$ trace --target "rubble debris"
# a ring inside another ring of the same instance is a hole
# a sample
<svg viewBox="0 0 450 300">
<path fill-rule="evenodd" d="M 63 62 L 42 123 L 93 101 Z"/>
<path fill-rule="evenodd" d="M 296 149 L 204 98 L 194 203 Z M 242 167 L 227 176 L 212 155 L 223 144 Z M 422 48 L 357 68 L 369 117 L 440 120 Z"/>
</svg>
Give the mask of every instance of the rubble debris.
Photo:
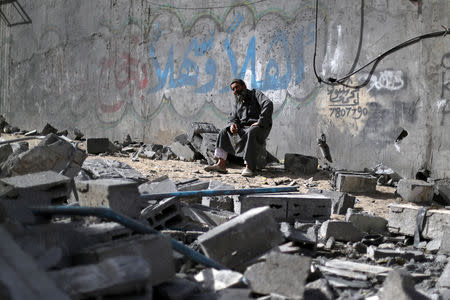
<svg viewBox="0 0 450 300">
<path fill-rule="evenodd" d="M 343 171 L 339 171 L 335 173 L 336 179 L 335 185 L 337 190 L 341 192 L 358 193 L 371 193 L 376 191 L 377 179 L 376 177 L 371 175 L 367 173 L 349 172 Z"/>
<path fill-rule="evenodd" d="M 387 227 L 388 221 L 384 218 L 373 215 L 366 213 L 357 213 L 352 209 L 348 209 L 345 220 L 352 223 L 352 224 L 363 232 L 370 234 L 381 234 L 387 232 Z"/>
<path fill-rule="evenodd" d="M 392 233 L 413 236 L 417 227 L 416 223 L 416 219 L 418 212 L 421 207 L 409 204 L 389 204 L 388 230 Z M 445 225 L 450 225 L 450 210 L 434 209 L 428 209 L 425 215 L 424 222 L 421 233 L 422 237 L 426 239 L 442 239 Z"/>
<path fill-rule="evenodd" d="M 41 132 L 41 135 L 45 136 L 49 134 L 57 134 L 58 130 L 59 129 L 54 128 L 51 124 L 47 123 L 44 127 Z"/>
<path fill-rule="evenodd" d="M 292 227 L 289 223 L 285 222 L 282 222 L 280 226 L 280 230 L 283 235 L 287 240 L 292 241 L 298 243 L 303 243 L 307 244 L 316 245 L 317 240 L 317 236 L 314 235 L 316 234 L 311 234 L 311 230 L 307 233 L 303 233 L 303 232 Z"/>
<path fill-rule="evenodd" d="M 112 144 L 108 138 L 87 138 L 86 141 L 86 153 L 90 154 L 111 153 L 115 151 L 115 147 L 114 144 Z"/>
<path fill-rule="evenodd" d="M 170 145 L 169 146 L 170 150 L 181 160 L 186 161 L 193 161 L 195 157 L 195 153 L 187 144 L 185 145 L 181 144 L 181 143 L 176 141 Z"/>
<path fill-rule="evenodd" d="M 347 193 L 337 191 L 318 189 L 314 188 L 310 188 L 307 193 L 314 194 L 322 194 L 327 197 L 329 197 L 332 201 L 332 214 L 336 214 L 345 215 L 349 208 L 353 208 L 357 197 L 351 195 Z"/>
<path fill-rule="evenodd" d="M 436 195 L 437 201 L 445 205 L 450 205 L 450 180 L 437 180 L 435 183 L 435 187 L 436 191 L 434 192 L 438 195 Z"/>
<path fill-rule="evenodd" d="M 189 299 L 194 299 L 194 296 L 202 293 L 203 290 L 200 284 L 190 280 L 183 278 L 177 278 L 166 282 L 158 286 L 154 287 L 154 294 L 153 292 L 154 299 L 168 300 Z"/>
<path fill-rule="evenodd" d="M 171 228 L 175 226 L 181 226 L 185 222 L 185 218 L 183 213 L 180 207 L 178 199 L 176 197 L 172 197 L 163 200 L 156 204 L 150 205 L 142 210 L 140 214 L 140 218 L 147 220 L 151 227 L 158 229 L 167 228 Z"/>
<path fill-rule="evenodd" d="M 398 183 L 397 192 L 405 201 L 410 202 L 421 204 L 428 204 L 432 201 L 434 194 L 433 187 L 434 185 L 421 180 L 411 179 L 401 179 Z"/>
<path fill-rule="evenodd" d="M 0 293 L 3 298 L 14 300 L 29 299 L 69 300 L 71 298 L 60 290 L 52 279 L 36 265 L 35 261 L 19 247 L 9 233 L 5 230 L 3 226 L 0 226 L 0 284 L 2 288 Z"/>
<path fill-rule="evenodd" d="M 416 284 L 410 274 L 406 271 L 397 269 L 390 272 L 384 282 L 382 291 L 380 293 L 380 299 L 397 299 L 420 300 L 430 299 L 417 291 L 414 286 Z"/>
<path fill-rule="evenodd" d="M 62 172 L 62 174 L 71 178 L 75 177 L 79 172 L 86 157 L 86 154 L 66 140 L 53 134 L 50 134 L 43 139 L 37 146 L 25 152 L 16 155 L 12 155 L 2 164 L 2 177 L 14 176 L 50 170 L 57 172 Z"/>
<path fill-rule="evenodd" d="M 250 210 L 225 223 L 214 228 L 199 237 L 198 241 L 206 256 L 211 258 L 230 268 L 238 267 L 243 264 L 279 244 L 283 241 L 278 225 L 273 218 L 268 207 L 258 207 Z"/>
<path fill-rule="evenodd" d="M 73 255 L 73 263 L 78 265 L 95 264 L 102 262 L 109 258 L 125 256 L 138 256 L 144 258 L 150 267 L 152 275 L 150 281 L 151 285 L 158 285 L 173 278 L 175 274 L 175 269 L 172 254 L 172 247 L 169 239 L 158 235 L 135 235 L 127 238 L 123 238 L 119 240 L 115 240 L 85 248 Z"/>
<path fill-rule="evenodd" d="M 284 159 L 284 166 L 285 170 L 295 172 L 302 174 L 313 174 L 317 172 L 318 160 L 316 157 L 301 155 L 302 154 L 286 153 Z"/>
<path fill-rule="evenodd" d="M 336 240 L 343 241 L 355 242 L 361 240 L 362 234 L 360 230 L 351 223 L 343 221 L 327 220 L 321 226 L 319 232 L 319 237 L 325 240 L 333 236 Z"/>
<path fill-rule="evenodd" d="M 142 195 L 158 193 L 167 193 L 176 192 L 178 191 L 175 182 L 174 182 L 168 178 L 160 181 L 155 181 L 143 183 L 144 184 L 139 185 L 138 189 L 140 194 Z"/>
<path fill-rule="evenodd" d="M 268 294 L 275 293 L 289 298 L 290 299 L 303 299 L 303 295 L 305 288 L 305 283 L 310 271 L 311 258 L 307 257 L 278 253 L 273 253 L 267 257 L 266 261 L 264 262 L 257 263 L 247 268 L 244 274 L 245 278 L 253 292 L 260 294 Z"/>
<path fill-rule="evenodd" d="M 239 215 L 235 213 L 223 210 L 220 210 L 208 207 L 203 205 L 197 204 L 192 204 L 188 207 L 192 210 L 198 215 L 200 215 L 200 218 L 204 220 L 210 227 L 214 227 L 222 224 L 228 221 L 237 216 Z"/>
<path fill-rule="evenodd" d="M 75 298 L 90 297 L 96 297 L 108 295 L 118 295 L 134 291 L 139 291 L 146 288 L 147 283 L 151 277 L 152 273 L 147 261 L 138 256 L 121 256 L 106 259 L 100 263 L 73 267 L 55 271 L 48 272 L 49 275 L 66 293 Z"/>
<path fill-rule="evenodd" d="M 201 271 L 194 277 L 197 282 L 201 283 L 204 289 L 216 292 L 224 289 L 234 287 L 245 286 L 243 282 L 242 283 L 243 277 L 241 273 L 229 270 L 217 270 L 212 268 L 208 268 Z"/>
<path fill-rule="evenodd" d="M 202 196 L 202 205 L 216 209 L 226 210 L 231 212 L 234 211 L 234 202 L 238 199 L 239 195 L 223 195 L 219 196 Z M 220 182 L 215 180 L 211 180 L 209 184 L 208 189 L 213 190 L 231 190 L 236 188 L 231 185 Z"/>
<path fill-rule="evenodd" d="M 4 144 L 0 145 L 0 164 L 1 164 L 6 161 L 13 152 L 12 146 L 9 144 Z"/>
<path fill-rule="evenodd" d="M 257 194 L 244 196 L 240 196 L 234 204 L 234 212 L 239 214 L 256 207 L 269 206 L 273 217 L 279 222 L 285 221 L 294 223 L 297 220 L 305 221 L 326 220 L 330 218 L 332 204 L 331 199 L 325 196 L 317 194 L 308 194 L 291 193 L 287 194 Z"/>
<path fill-rule="evenodd" d="M 148 179 L 138 171 L 134 169 L 127 164 L 117 161 L 106 159 L 97 158 L 95 159 L 88 159 L 82 164 L 82 168 L 80 173 L 75 180 L 89 180 L 114 178 L 117 179 L 129 179 L 139 183 L 143 183 L 148 181 Z"/>
<path fill-rule="evenodd" d="M 121 213 L 132 218 L 136 218 L 139 217 L 142 204 L 138 190 L 137 183 L 132 181 L 120 179 L 96 179 L 98 180 L 79 181 L 75 181 L 76 193 L 70 201 L 78 201 L 81 206 L 94 207 L 108 207 L 119 213 Z"/>
<path fill-rule="evenodd" d="M 437 240 L 441 240 L 439 251 L 440 254 L 450 255 L 450 226 L 448 225 L 444 225 L 442 228 L 442 238 L 441 238 Z"/>
<path fill-rule="evenodd" d="M 420 261 L 424 260 L 425 257 L 423 251 L 413 250 L 388 249 L 381 249 L 374 246 L 369 246 L 367 249 L 367 257 L 368 257 L 373 260 L 377 260 L 385 258 L 401 258 L 407 261 L 414 259 L 414 261 Z"/>
</svg>

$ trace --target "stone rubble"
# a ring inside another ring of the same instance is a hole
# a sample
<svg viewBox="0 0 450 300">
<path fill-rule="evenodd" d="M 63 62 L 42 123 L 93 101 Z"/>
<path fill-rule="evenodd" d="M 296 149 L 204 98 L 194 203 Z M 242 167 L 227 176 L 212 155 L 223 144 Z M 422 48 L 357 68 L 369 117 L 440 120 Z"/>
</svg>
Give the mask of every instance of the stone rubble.
<svg viewBox="0 0 450 300">
<path fill-rule="evenodd" d="M 238 299 L 448 299 L 450 295 L 450 213 L 445 206 L 448 202 L 449 183 L 399 178 L 396 173 L 384 166 L 378 166 L 372 172 L 328 171 L 336 190 L 310 189 L 308 195 L 300 192 L 219 196 L 168 197 L 162 200 L 152 199 L 152 194 L 221 189 L 233 190 L 235 186 L 216 180 L 204 180 L 197 178 L 176 183 L 166 176 L 150 181 L 143 174 L 123 163 L 97 157 L 108 151 L 132 159 L 175 159 L 208 163 L 211 159 L 211 141 L 218 130 L 209 123 L 195 123 L 187 134 L 178 136 L 170 147 L 134 142 L 129 135 L 120 143 L 101 138 L 85 139 L 91 143 L 86 153 L 60 134 L 64 133 L 78 140 L 84 137 L 79 130 L 59 131 L 48 123 L 41 133 L 48 133 L 37 147 L 29 149 L 26 142 L 5 144 L 0 147 L 0 163 L 2 174 L 0 182 L 0 295 L 2 299 Z M 126 226 L 99 217 L 63 216 L 44 217 L 32 214 L 34 207 L 52 205 L 89 208 L 107 207 L 146 226 L 159 230 L 160 234 L 138 234 Z M 397 185 L 398 194 L 407 204 L 390 204 L 389 220 L 355 209 L 358 195 L 375 193 L 377 184 Z M 317 159 L 297 154 L 290 154 L 292 172 L 311 174 L 317 172 Z M 175 250 L 175 243 L 181 243 L 197 255 L 204 255 L 225 268 L 219 270 L 197 262 Z M 0 117 L 2 131 L 26 133 L 17 130 Z M 96 158 L 84 161 L 88 154 L 99 153 Z M 312 179 L 303 184 L 307 187 L 314 187 Z M 99 152 L 102 143 L 110 145 Z M 279 183 L 286 185 L 294 181 Z"/>
</svg>

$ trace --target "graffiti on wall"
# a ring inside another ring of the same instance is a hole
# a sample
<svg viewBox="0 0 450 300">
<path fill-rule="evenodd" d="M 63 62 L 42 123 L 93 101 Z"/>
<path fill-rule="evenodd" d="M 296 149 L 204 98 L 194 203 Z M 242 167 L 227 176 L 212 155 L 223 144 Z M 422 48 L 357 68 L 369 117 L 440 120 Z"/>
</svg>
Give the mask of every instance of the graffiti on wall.
<svg viewBox="0 0 450 300">
<path fill-rule="evenodd" d="M 404 89 L 406 86 L 406 77 L 403 72 L 404 71 L 398 70 L 381 70 L 383 71 L 376 72 L 370 77 L 370 81 L 367 85 L 367 91 L 373 94 L 384 92 L 392 92 Z M 366 79 L 368 75 L 366 72 L 358 76 L 358 81 L 362 82 Z"/>
<path fill-rule="evenodd" d="M 442 125 L 444 125 L 444 121 L 445 121 L 447 116 L 450 115 L 450 103 L 449 105 L 450 99 L 450 52 L 445 54 L 444 54 L 441 60 L 441 67 L 443 68 L 441 76 L 442 83 L 441 88 L 441 101 L 443 101 L 441 106 L 442 110 L 441 126 Z"/>
</svg>

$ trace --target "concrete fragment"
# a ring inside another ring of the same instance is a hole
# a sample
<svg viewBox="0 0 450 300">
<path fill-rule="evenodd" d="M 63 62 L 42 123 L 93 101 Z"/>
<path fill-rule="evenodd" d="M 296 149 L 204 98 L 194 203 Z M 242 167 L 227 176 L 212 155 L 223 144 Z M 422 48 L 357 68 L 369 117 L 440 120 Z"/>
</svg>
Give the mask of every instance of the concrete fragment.
<svg viewBox="0 0 450 300">
<path fill-rule="evenodd" d="M 12 146 L 9 144 L 2 144 L 4 145 L 0 145 L 0 164 L 1 164 L 6 161 L 13 152 Z"/>
<path fill-rule="evenodd" d="M 78 174 L 84 161 L 87 156 L 85 152 L 73 146 L 70 142 L 66 141 L 63 137 L 59 137 L 53 134 L 50 134 L 35 147 L 25 152 L 15 155 L 10 156 L 5 162 L 2 167 L 2 176 L 14 176 L 51 170 L 59 173 L 59 172 L 63 171 L 63 175 L 72 178 Z"/>
<path fill-rule="evenodd" d="M 138 171 L 134 169 L 129 165 L 122 162 L 106 159 L 96 159 L 89 159 L 84 162 L 82 166 L 82 169 L 86 174 L 88 178 L 87 180 L 102 179 L 127 179 L 132 180 L 139 183 L 147 182 L 148 181 L 146 177 Z"/>
<path fill-rule="evenodd" d="M 169 179 L 168 179 L 156 182 L 149 182 L 139 185 L 138 189 L 140 194 L 142 195 L 149 194 L 168 193 L 177 192 L 177 188 L 175 183 L 171 180 Z"/>
<path fill-rule="evenodd" d="M 49 278 L 47 274 L 40 269 L 36 264 L 15 242 L 8 232 L 0 225 L 0 283 L 1 289 L 0 294 L 3 299 L 13 300 L 32 299 L 64 300 L 68 300 L 71 298 L 58 288 L 54 281 Z"/>
<path fill-rule="evenodd" d="M 318 189 L 314 188 L 310 188 L 307 193 L 320 194 L 321 194 L 331 199 L 332 201 L 332 213 L 335 214 L 345 215 L 348 209 L 349 208 L 353 208 L 355 203 L 356 197 L 343 192 L 327 190 Z"/>
<path fill-rule="evenodd" d="M 418 212 L 421 207 L 409 204 L 389 204 L 388 230 L 393 233 L 413 236 L 416 228 L 416 217 Z M 423 238 L 428 239 L 441 239 L 444 231 L 444 226 L 450 225 L 450 211 L 442 209 L 428 209 L 424 219 L 424 225 L 421 233 Z"/>
<path fill-rule="evenodd" d="M 345 270 L 367 274 L 372 276 L 376 276 L 386 274 L 393 269 L 391 268 L 380 266 L 354 262 L 337 259 L 326 261 L 325 266 L 338 269 Z"/>
<path fill-rule="evenodd" d="M 122 239 L 95 245 L 84 249 L 74 255 L 73 262 L 77 264 L 95 264 L 110 258 L 122 256 L 139 256 L 146 260 L 151 269 L 152 273 L 151 284 L 156 285 L 173 278 L 175 271 L 173 259 L 171 242 L 168 238 L 158 235 L 138 235 Z"/>
<path fill-rule="evenodd" d="M 217 298 L 216 300 L 238 300 L 236 299 L 244 300 L 249 299 L 247 300 L 254 299 L 251 294 L 251 290 L 246 288 L 227 288 L 229 289 L 222 290 L 218 292 L 215 294 Z"/>
<path fill-rule="evenodd" d="M 371 193 L 376 191 L 377 178 L 371 175 L 366 174 L 338 173 L 336 181 L 336 189 L 341 192 L 358 193 Z"/>
<path fill-rule="evenodd" d="M 316 245 L 316 238 L 313 236 L 304 233 L 300 231 L 293 228 L 289 223 L 283 222 L 280 225 L 280 230 L 283 235 L 287 240 L 299 243 L 304 243 Z"/>
<path fill-rule="evenodd" d="M 333 236 L 336 240 L 343 241 L 348 241 L 355 242 L 361 240 L 362 236 L 361 231 L 357 228 L 350 222 L 328 220 L 323 223 L 319 231 L 319 237 L 323 239 L 327 239 Z"/>
<path fill-rule="evenodd" d="M 160 201 L 160 202 L 155 205 L 151 205 L 145 208 L 141 212 L 141 217 L 149 222 L 150 226 L 156 229 L 169 228 L 175 226 L 179 226 L 185 222 L 185 217 L 183 212 L 179 204 L 179 199 L 175 197 L 171 197 Z"/>
<path fill-rule="evenodd" d="M 174 154 L 179 158 L 182 160 L 189 161 L 193 161 L 195 157 L 195 154 L 188 145 L 184 145 L 179 142 L 173 142 L 169 147 Z"/>
<path fill-rule="evenodd" d="M 214 227 L 218 225 L 220 225 L 228 221 L 237 216 L 239 215 L 237 213 L 221 210 L 215 209 L 205 206 L 198 204 L 192 204 L 191 206 L 190 204 L 190 209 L 201 218 L 205 220 L 205 221 L 209 226 Z"/>
<path fill-rule="evenodd" d="M 45 136 L 49 134 L 56 134 L 58 131 L 58 129 L 54 128 L 51 124 L 47 123 L 46 124 L 42 130 L 41 133 L 41 135 Z"/>
<path fill-rule="evenodd" d="M 417 300 L 424 300 L 429 298 L 415 290 L 415 284 L 413 279 L 409 273 L 404 270 L 397 269 L 390 272 L 384 282 L 382 291 L 379 294 L 380 299 L 394 299 Z"/>
<path fill-rule="evenodd" d="M 326 279 L 322 278 L 317 280 L 316 280 L 307 284 L 306 283 L 304 294 L 304 300 L 330 300 L 335 299 L 336 296 L 334 291 Z"/>
<path fill-rule="evenodd" d="M 385 258 L 401 258 L 408 261 L 413 258 L 416 261 L 420 261 L 424 260 L 425 257 L 422 251 L 414 250 L 391 249 L 381 249 L 374 246 L 369 246 L 367 249 L 367 255 L 370 259 L 375 260 L 377 260 Z"/>
<path fill-rule="evenodd" d="M 446 205 L 450 205 L 450 179 L 446 179 L 448 180 L 442 180 L 436 181 L 435 186 L 436 191 L 441 201 Z"/>
<path fill-rule="evenodd" d="M 379 234 L 383 233 L 387 231 L 387 227 L 388 221 L 384 218 L 372 215 L 365 213 L 357 213 L 350 208 L 347 212 L 345 220 L 352 223 L 352 224 L 363 232 L 370 234 Z"/>
<path fill-rule="evenodd" d="M 269 207 L 261 207 L 250 210 L 243 214 L 223 224 L 216 227 L 199 237 L 198 241 L 204 251 L 205 255 L 230 268 L 236 267 L 254 258 L 275 246 L 281 243 L 283 239 L 277 224 L 271 215 Z"/>
<path fill-rule="evenodd" d="M 76 190 L 80 206 L 101 207 L 108 207 L 117 212 L 136 219 L 140 214 L 141 206 L 141 201 L 137 186 L 137 183 L 132 181 L 119 179 L 98 179 L 100 180 L 76 181 Z"/>
<path fill-rule="evenodd" d="M 173 300 L 186 299 L 192 299 L 192 296 L 202 292 L 201 284 L 182 278 L 176 278 L 172 280 L 165 282 L 158 286 L 154 287 L 154 293 L 153 295 L 155 299 Z"/>
<path fill-rule="evenodd" d="M 86 152 L 90 154 L 97 154 L 104 153 L 113 152 L 113 146 L 109 139 L 107 138 L 87 138 L 86 141 Z"/>
<path fill-rule="evenodd" d="M 53 279 L 63 290 L 74 298 L 93 297 L 97 297 L 105 295 L 115 295 L 139 290 L 144 288 L 151 277 L 152 272 L 146 261 L 142 258 L 138 256 L 119 256 L 121 257 L 109 258 L 98 264 L 71 267 L 57 271 L 47 272 Z"/>
<path fill-rule="evenodd" d="M 244 275 L 252 291 L 259 294 L 265 294 L 276 293 L 290 298 L 291 299 L 303 299 L 303 295 L 305 287 L 305 281 L 309 274 L 310 270 L 311 259 L 309 257 L 292 255 L 279 253 L 273 253 L 268 257 L 266 261 L 255 264 L 251 266 L 245 271 Z M 295 277 L 291 275 L 295 273 Z"/>
<path fill-rule="evenodd" d="M 101 243 L 119 239 L 121 238 L 128 237 L 132 235 L 132 230 L 114 222 L 101 222 L 103 223 L 90 224 L 85 227 L 79 229 L 82 233 L 96 241 Z"/>
<path fill-rule="evenodd" d="M 426 246 L 426 251 L 430 253 L 437 253 L 440 248 L 441 244 L 442 241 L 438 239 L 434 239 L 434 240 L 428 242 Z"/>
<path fill-rule="evenodd" d="M 433 187 L 434 185 L 421 180 L 407 179 L 402 179 L 398 181 L 397 192 L 405 201 L 410 202 L 421 204 L 425 204 L 430 203 L 433 198 L 434 194 Z"/>
<path fill-rule="evenodd" d="M 194 277 L 196 281 L 202 284 L 203 288 L 208 290 L 217 291 L 232 287 L 235 287 L 242 284 L 243 275 L 241 273 L 229 270 L 218 270 L 210 268 L 203 270 Z"/>
<path fill-rule="evenodd" d="M 216 160 L 214 155 L 215 145 L 217 140 L 218 134 L 216 133 L 202 133 L 200 134 L 201 138 L 201 143 L 199 151 L 205 158 L 207 160 L 208 164 L 214 164 Z"/>
<path fill-rule="evenodd" d="M 438 283 L 440 287 L 449 288 L 450 288 L 450 263 L 447 263 L 439 279 Z"/>
<path fill-rule="evenodd" d="M 216 209 L 230 211 L 234 211 L 234 201 L 238 199 L 239 195 L 224 195 L 220 196 L 202 196 L 202 205 Z M 226 190 L 235 189 L 235 187 L 231 185 L 217 181 L 211 179 L 208 189 L 211 190 Z"/>
<path fill-rule="evenodd" d="M 256 207 L 269 206 L 272 216 L 279 222 L 286 221 L 292 223 L 298 220 L 305 222 L 311 222 L 316 220 L 323 221 L 329 219 L 331 212 L 332 203 L 331 199 L 325 196 L 317 194 L 310 194 L 290 193 L 288 194 L 263 194 L 243 195 L 239 196 L 239 200 L 234 202 L 234 211 L 237 213 L 242 213 Z"/>
<path fill-rule="evenodd" d="M 289 171 L 298 172 L 302 174 L 313 174 L 317 172 L 318 160 L 316 157 L 301 155 L 302 154 L 286 153 L 284 159 L 284 166 L 285 170 Z"/>
</svg>

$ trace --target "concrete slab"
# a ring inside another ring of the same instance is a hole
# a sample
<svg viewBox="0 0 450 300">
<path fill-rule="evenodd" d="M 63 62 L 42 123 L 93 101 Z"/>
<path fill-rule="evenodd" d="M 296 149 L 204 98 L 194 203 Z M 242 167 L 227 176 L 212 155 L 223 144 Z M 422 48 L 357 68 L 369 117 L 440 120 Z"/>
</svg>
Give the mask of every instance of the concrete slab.
<svg viewBox="0 0 450 300">
<path fill-rule="evenodd" d="M 353 209 L 348 209 L 345 220 L 352 223 L 352 224 L 363 232 L 370 234 L 381 234 L 387 231 L 387 227 L 388 221 L 380 216 L 370 215 L 366 213 L 358 213 L 352 210 Z"/>
<path fill-rule="evenodd" d="M 351 223 L 343 221 L 337 221 L 329 220 L 324 222 L 321 227 L 319 231 L 319 237 L 322 239 L 327 240 L 328 238 L 333 237 L 337 240 L 342 241 L 346 241 L 355 242 L 361 240 L 362 236 L 362 232 Z"/>
<path fill-rule="evenodd" d="M 195 152 L 187 145 L 184 145 L 179 142 L 175 142 L 170 145 L 169 146 L 169 147 L 174 154 L 181 160 L 186 161 L 193 161 L 195 156 Z"/>
<path fill-rule="evenodd" d="M 339 173 L 338 173 L 337 174 L 336 185 L 336 189 L 341 192 L 358 193 L 371 193 L 376 191 L 377 179 L 376 177 L 368 174 Z"/>
<path fill-rule="evenodd" d="M 284 159 L 284 166 L 285 170 L 289 171 L 298 172 L 302 174 L 313 174 L 317 172 L 318 160 L 316 157 L 301 155 L 302 154 L 286 153 Z"/>
<path fill-rule="evenodd" d="M 347 193 L 337 191 L 325 190 L 313 188 L 312 188 L 308 190 L 308 193 L 317 194 L 321 194 L 331 199 L 333 204 L 332 205 L 332 213 L 335 214 L 345 215 L 347 211 L 348 208 L 353 208 L 355 203 L 356 197 L 351 195 Z"/>
<path fill-rule="evenodd" d="M 108 138 L 87 138 L 86 141 L 86 152 L 90 154 L 98 154 L 103 153 L 112 152 L 112 149 L 111 144 L 112 144 Z"/>
<path fill-rule="evenodd" d="M 405 201 L 420 204 L 427 204 L 431 202 L 433 198 L 434 194 L 433 187 L 434 185 L 421 180 L 409 179 L 402 179 L 398 181 L 397 192 Z"/>
<path fill-rule="evenodd" d="M 408 272 L 404 270 L 397 269 L 390 272 L 389 273 L 383 284 L 383 288 L 379 295 L 380 299 L 399 299 L 418 300 L 422 300 L 431 299 L 418 292 L 414 287 L 415 283 L 412 277 Z"/>
</svg>

